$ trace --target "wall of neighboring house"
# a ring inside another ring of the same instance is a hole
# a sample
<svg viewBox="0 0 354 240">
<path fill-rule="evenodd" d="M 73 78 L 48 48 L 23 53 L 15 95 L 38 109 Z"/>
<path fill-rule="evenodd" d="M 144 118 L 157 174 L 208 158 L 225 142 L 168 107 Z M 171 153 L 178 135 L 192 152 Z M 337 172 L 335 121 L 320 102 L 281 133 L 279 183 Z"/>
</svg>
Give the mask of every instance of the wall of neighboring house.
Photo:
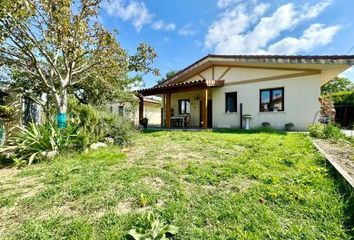
<svg viewBox="0 0 354 240">
<path fill-rule="evenodd" d="M 212 98 L 213 106 L 213 127 L 218 128 L 240 128 L 240 112 L 239 105 L 243 102 L 243 114 L 252 114 L 251 127 L 257 127 L 262 125 L 262 122 L 269 122 L 274 127 L 282 129 L 286 123 L 294 123 L 297 130 L 306 130 L 308 126 L 312 124 L 314 118 L 320 107 L 318 99 L 320 95 L 321 75 L 318 73 L 309 72 L 308 74 L 302 70 L 289 70 L 245 68 L 232 68 L 227 71 L 228 67 L 214 67 L 214 80 L 226 73 L 221 79 L 225 80 L 225 86 L 212 88 L 209 92 Z M 260 89 L 284 88 L 284 111 L 260 112 Z M 172 95 L 172 107 L 178 111 L 178 99 L 185 98 L 189 94 L 192 101 L 192 118 L 198 118 L 193 124 L 199 124 L 199 105 L 192 100 L 196 92 L 192 93 L 180 93 Z M 229 92 L 237 92 L 237 112 L 231 113 L 225 112 L 225 93 Z M 212 79 L 213 72 L 210 68 L 199 74 L 208 81 Z M 197 75 L 186 81 L 199 80 L 202 78 Z M 295 77 L 297 73 L 299 76 Z"/>
<path fill-rule="evenodd" d="M 133 105 L 129 103 L 117 103 L 113 104 L 109 104 L 109 110 L 116 113 L 120 114 L 128 119 L 129 119 L 137 126 L 139 123 L 139 112 L 138 105 Z M 144 118 L 148 118 L 148 122 L 149 126 L 161 126 L 161 107 L 162 107 L 160 102 L 154 102 L 144 101 Z"/>
<path fill-rule="evenodd" d="M 160 127 L 161 125 L 161 103 L 151 102 L 144 102 L 144 117 L 148 119 L 149 120 L 148 123 L 149 126 Z"/>
</svg>

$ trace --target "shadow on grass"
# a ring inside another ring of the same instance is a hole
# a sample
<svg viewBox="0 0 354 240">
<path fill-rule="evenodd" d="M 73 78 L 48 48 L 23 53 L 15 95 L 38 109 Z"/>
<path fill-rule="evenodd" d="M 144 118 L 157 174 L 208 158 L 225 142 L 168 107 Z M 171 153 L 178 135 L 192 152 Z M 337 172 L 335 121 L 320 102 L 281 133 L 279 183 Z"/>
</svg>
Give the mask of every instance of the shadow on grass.
<svg viewBox="0 0 354 240">
<path fill-rule="evenodd" d="M 0 155 L 0 169 L 8 168 L 13 167 L 13 162 L 12 160 L 7 158 L 3 155 Z"/>
<path fill-rule="evenodd" d="M 142 132 L 147 134 L 165 131 L 171 131 L 190 132 L 205 132 L 222 133 L 231 134 L 229 133 L 242 134 L 250 134 L 267 133 L 283 135 L 287 135 L 288 133 L 289 132 L 278 130 L 273 128 L 267 127 L 259 127 L 261 128 L 257 128 L 248 130 L 240 129 L 220 128 L 209 129 L 191 128 L 174 128 L 170 129 L 162 128 L 148 128 L 143 130 Z"/>
</svg>

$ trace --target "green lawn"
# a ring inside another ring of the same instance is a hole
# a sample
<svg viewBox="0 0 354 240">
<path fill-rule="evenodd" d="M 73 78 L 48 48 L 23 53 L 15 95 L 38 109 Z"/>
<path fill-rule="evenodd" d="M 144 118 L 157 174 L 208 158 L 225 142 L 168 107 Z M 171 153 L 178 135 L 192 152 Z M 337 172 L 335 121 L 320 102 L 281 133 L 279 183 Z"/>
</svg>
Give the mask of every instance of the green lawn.
<svg viewBox="0 0 354 240">
<path fill-rule="evenodd" d="M 28 167 L 21 170 L 0 169 L 0 238 L 31 239 L 124 239 L 126 232 L 141 220 L 141 216 L 150 211 L 180 229 L 175 239 L 348 239 L 353 234 L 347 230 L 353 226 L 349 219 L 349 204 L 340 193 L 338 184 L 325 165 L 324 159 L 316 152 L 307 138 L 301 134 L 207 132 L 143 132 L 137 135 L 133 146 L 122 150 L 116 147 L 112 147 L 94 152 L 59 157 L 50 164 L 44 163 Z"/>
</svg>

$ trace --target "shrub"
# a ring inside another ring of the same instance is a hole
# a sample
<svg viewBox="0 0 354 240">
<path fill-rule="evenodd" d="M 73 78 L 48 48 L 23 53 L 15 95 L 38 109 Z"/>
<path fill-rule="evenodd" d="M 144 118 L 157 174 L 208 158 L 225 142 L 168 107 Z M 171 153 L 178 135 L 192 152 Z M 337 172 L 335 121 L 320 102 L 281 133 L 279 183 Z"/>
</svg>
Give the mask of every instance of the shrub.
<svg viewBox="0 0 354 240">
<path fill-rule="evenodd" d="M 117 115 L 105 112 L 98 111 L 89 105 L 78 104 L 72 109 L 72 113 L 69 115 L 67 127 L 64 129 L 58 129 L 55 124 L 48 123 L 38 126 L 31 124 L 26 128 L 21 128 L 19 132 L 14 136 L 9 138 L 8 144 L 0 149 L 0 153 L 12 153 L 12 158 L 16 163 L 21 164 L 25 163 L 30 164 L 34 162 L 49 158 L 61 152 L 71 150 L 83 150 L 93 143 L 105 140 L 105 136 L 113 138 L 115 143 L 122 145 L 129 143 L 134 131 L 134 127 L 132 123 Z"/>
<path fill-rule="evenodd" d="M 1 148 L 0 152 L 2 153 L 11 151 L 12 155 L 12 159 L 18 164 L 26 163 L 30 164 L 35 161 L 38 160 L 56 155 L 62 145 L 62 140 L 59 136 L 60 134 L 52 125 L 47 125 L 37 126 L 33 124 L 29 124 L 28 128 L 23 128 L 14 136 L 10 137 L 8 141 L 8 145 Z"/>
<path fill-rule="evenodd" d="M 115 143 L 122 145 L 129 143 L 134 132 L 135 132 L 133 123 L 130 120 L 126 119 L 118 114 L 98 110 L 93 107 L 94 106 L 76 103 L 73 100 L 70 105 L 71 118 L 71 122 L 80 126 L 80 128 L 76 136 L 81 139 L 82 143 L 82 148 L 84 148 L 95 142 L 103 141 L 105 137 L 110 137 L 114 139 Z"/>
<path fill-rule="evenodd" d="M 342 132 L 340 128 L 335 125 L 331 124 L 328 124 L 328 125 L 324 127 L 324 131 L 323 132 L 325 137 L 327 138 L 338 139 L 345 138 L 345 134 Z"/>
<path fill-rule="evenodd" d="M 330 139 L 337 139 L 335 140 L 341 139 L 345 139 L 346 137 L 344 133 L 342 133 L 341 129 L 335 125 L 333 124 L 324 125 L 322 124 L 316 124 L 312 125 L 308 128 L 310 136 L 317 138 Z"/>
<path fill-rule="evenodd" d="M 101 118 L 100 129 L 101 127 L 101 134 L 105 137 L 110 137 L 114 139 L 117 144 L 121 145 L 125 145 L 130 143 L 132 137 L 136 131 L 133 122 L 117 114 L 110 113 L 106 112 L 100 112 Z"/>
<path fill-rule="evenodd" d="M 311 137 L 318 138 L 324 138 L 324 132 L 323 134 L 324 125 L 317 123 L 318 124 L 314 124 L 308 127 L 309 133 Z"/>
</svg>

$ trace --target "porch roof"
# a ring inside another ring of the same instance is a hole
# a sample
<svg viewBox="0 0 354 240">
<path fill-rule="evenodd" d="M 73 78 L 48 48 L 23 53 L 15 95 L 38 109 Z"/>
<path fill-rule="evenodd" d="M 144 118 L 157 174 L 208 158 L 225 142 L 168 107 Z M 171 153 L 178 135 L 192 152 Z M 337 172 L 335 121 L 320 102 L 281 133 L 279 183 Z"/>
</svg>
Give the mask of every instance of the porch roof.
<svg viewBox="0 0 354 240">
<path fill-rule="evenodd" d="M 145 96 L 161 94 L 164 94 L 170 92 L 174 92 L 189 91 L 203 89 L 210 87 L 221 87 L 225 84 L 223 80 L 216 80 L 210 81 L 203 79 L 204 80 L 199 80 L 187 82 L 183 82 L 174 84 L 159 85 L 149 88 L 142 89 L 137 91 L 138 94 Z"/>
</svg>

